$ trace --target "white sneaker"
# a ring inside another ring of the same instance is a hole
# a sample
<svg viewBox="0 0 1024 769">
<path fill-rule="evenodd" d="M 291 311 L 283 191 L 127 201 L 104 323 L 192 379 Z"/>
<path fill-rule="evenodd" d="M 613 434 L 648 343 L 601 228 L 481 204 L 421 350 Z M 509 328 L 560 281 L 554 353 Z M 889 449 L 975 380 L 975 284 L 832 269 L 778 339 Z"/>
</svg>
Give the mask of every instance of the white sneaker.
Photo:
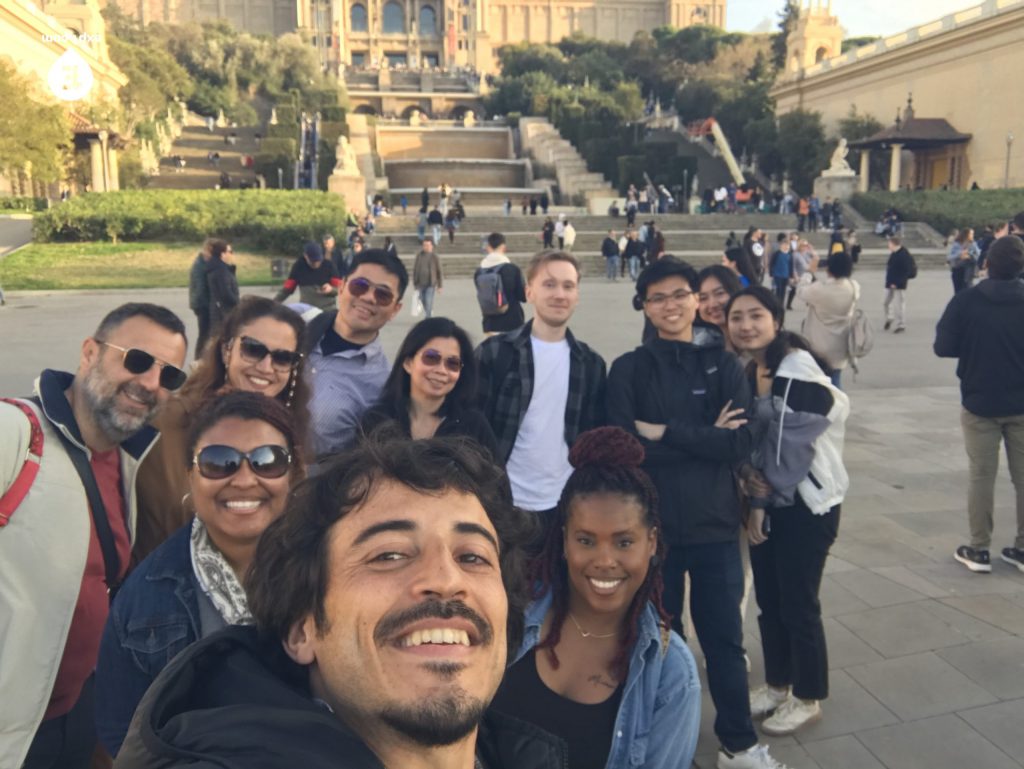
<svg viewBox="0 0 1024 769">
<path fill-rule="evenodd" d="M 750 709 L 752 718 L 758 719 L 765 717 L 773 712 L 789 698 L 789 687 L 778 689 L 767 684 L 750 691 Z"/>
<path fill-rule="evenodd" d="M 820 703 L 816 700 L 803 700 L 795 697 L 791 697 L 778 707 L 774 714 L 763 722 L 761 728 L 766 734 L 778 736 L 791 734 L 806 724 L 819 720 L 822 715 Z"/>
<path fill-rule="evenodd" d="M 734 754 L 728 753 L 724 748 L 720 748 L 717 757 L 717 769 L 789 769 L 786 765 L 779 763 L 768 754 L 768 745 L 758 744 L 745 751 Z"/>
</svg>

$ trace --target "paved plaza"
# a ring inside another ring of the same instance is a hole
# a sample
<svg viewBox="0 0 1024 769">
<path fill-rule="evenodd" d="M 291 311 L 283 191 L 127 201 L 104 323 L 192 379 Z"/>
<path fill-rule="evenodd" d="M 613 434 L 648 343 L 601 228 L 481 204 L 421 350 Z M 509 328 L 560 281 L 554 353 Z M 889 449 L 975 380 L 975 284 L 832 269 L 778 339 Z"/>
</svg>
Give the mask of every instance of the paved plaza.
<svg viewBox="0 0 1024 769">
<path fill-rule="evenodd" d="M 963 769 L 1008 769 L 1024 766 L 1024 574 L 996 559 L 991 575 L 972 575 L 951 558 L 955 547 L 966 542 L 965 461 L 959 425 L 959 399 L 953 361 L 939 360 L 931 353 L 934 325 L 952 291 L 947 272 L 923 270 L 908 294 L 908 333 L 896 336 L 881 332 L 882 273 L 867 270 L 856 275 L 864 288 L 862 303 L 878 329 L 876 345 L 855 382 L 848 371 L 844 385 L 852 399 L 845 454 L 852 482 L 821 593 L 830 650 L 832 694 L 824 706 L 824 718 L 795 737 L 770 739 L 773 755 L 795 769 Z M 82 338 L 91 332 L 105 311 L 126 300 L 145 300 L 166 304 L 186 318 L 193 339 L 195 323 L 184 291 L 58 293 L 11 293 L 0 317 L 0 394 L 25 394 L 42 366 L 74 369 Z M 642 319 L 629 305 L 630 285 L 586 278 L 572 329 L 609 361 L 638 343 Z M 479 315 L 469 279 L 448 281 L 434 309 L 457 320 L 479 338 Z M 1013 543 L 1013 489 L 1003 467 L 997 489 L 995 550 Z M 697 766 L 712 768 L 717 744 L 711 729 L 713 710 L 707 695 Z M 753 684 L 763 682 L 753 600 L 746 620 Z M 382 335 L 391 355 L 414 321 L 406 308 Z M 800 311 L 786 325 L 799 329 Z"/>
</svg>

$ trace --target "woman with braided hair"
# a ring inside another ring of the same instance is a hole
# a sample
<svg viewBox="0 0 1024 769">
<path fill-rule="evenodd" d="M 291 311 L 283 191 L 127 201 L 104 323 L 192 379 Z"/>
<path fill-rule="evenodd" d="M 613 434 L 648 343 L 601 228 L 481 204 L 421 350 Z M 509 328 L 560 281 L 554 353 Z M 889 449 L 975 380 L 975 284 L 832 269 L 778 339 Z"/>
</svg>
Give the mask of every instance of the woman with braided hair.
<svg viewBox="0 0 1024 769">
<path fill-rule="evenodd" d="M 687 769 L 696 749 L 700 717 L 700 684 L 693 657 L 681 638 L 669 628 L 669 618 L 661 604 L 662 582 L 659 565 L 665 549 L 659 535 L 657 491 L 640 467 L 645 451 L 637 439 L 618 427 L 602 427 L 581 434 L 568 455 L 574 470 L 564 488 L 543 549 L 534 564 L 535 598 L 527 609 L 525 638 L 491 707 L 537 725 L 567 741 L 570 769 Z"/>
</svg>

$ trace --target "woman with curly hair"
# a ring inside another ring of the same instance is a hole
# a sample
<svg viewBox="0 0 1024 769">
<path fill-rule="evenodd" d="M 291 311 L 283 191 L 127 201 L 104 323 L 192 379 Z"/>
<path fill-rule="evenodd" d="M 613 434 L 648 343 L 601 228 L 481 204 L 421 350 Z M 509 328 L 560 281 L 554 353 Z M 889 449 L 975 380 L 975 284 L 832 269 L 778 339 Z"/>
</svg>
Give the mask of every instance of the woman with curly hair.
<svg viewBox="0 0 1024 769">
<path fill-rule="evenodd" d="M 681 638 L 669 628 L 669 618 L 660 603 L 662 584 L 659 563 L 665 548 L 659 536 L 657 493 L 649 477 L 639 468 L 645 453 L 639 441 L 619 427 L 601 427 L 580 435 L 569 454 L 574 469 L 563 491 L 542 552 L 535 561 L 535 600 L 527 607 L 525 640 L 511 665 L 491 707 L 535 724 L 567 741 L 570 769 L 689 768 L 696 748 L 700 717 L 700 683 L 694 660 Z"/>
<path fill-rule="evenodd" d="M 184 386 L 164 407 L 154 422 L 162 437 L 141 464 L 137 484 L 140 510 L 133 550 L 133 562 L 138 563 L 192 517 L 181 502 L 188 489 L 188 475 L 180 460 L 189 427 L 196 414 L 207 401 L 235 390 L 259 393 L 282 403 L 292 414 L 300 445 L 304 445 L 309 418 L 307 408 L 309 389 L 301 367 L 305 325 L 301 317 L 289 308 L 264 297 L 246 296 L 225 320 L 218 334 L 210 339 L 195 369 Z"/>
</svg>

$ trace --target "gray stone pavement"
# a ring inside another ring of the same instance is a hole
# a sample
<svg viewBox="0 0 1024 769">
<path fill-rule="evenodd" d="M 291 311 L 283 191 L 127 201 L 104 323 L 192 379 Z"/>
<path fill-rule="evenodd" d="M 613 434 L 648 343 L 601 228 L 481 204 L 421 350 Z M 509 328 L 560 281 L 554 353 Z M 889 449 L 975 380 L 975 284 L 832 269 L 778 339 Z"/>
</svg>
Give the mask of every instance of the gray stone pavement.
<svg viewBox="0 0 1024 769">
<path fill-rule="evenodd" d="M 966 537 L 965 489 L 966 465 L 959 426 L 959 401 L 954 362 L 936 359 L 931 351 L 934 325 L 952 291 L 946 272 L 924 270 L 909 291 L 907 333 L 898 336 L 881 332 L 882 275 L 874 270 L 857 274 L 864 290 L 863 305 L 878 328 L 876 345 L 855 382 L 848 372 L 845 384 L 852 401 L 845 455 L 852 479 L 836 545 L 827 567 L 821 596 L 830 648 L 832 694 L 824 706 L 824 718 L 796 737 L 768 739 L 775 756 L 796 769 L 941 769 L 1022 767 L 1024 759 L 1024 574 L 997 560 L 990 575 L 970 575 L 950 554 Z M 181 313 L 195 336 L 195 318 L 188 312 L 184 290 L 168 291 L 65 293 L 11 293 L 8 306 L 0 310 L 0 394 L 24 394 L 42 366 L 74 368 L 82 338 L 91 332 L 105 311 L 123 301 L 142 299 L 164 303 Z M 629 306 L 630 286 L 588 277 L 572 329 L 610 360 L 637 344 L 642 320 Z M 478 337 L 479 321 L 470 280 L 452 280 L 437 300 L 436 311 L 453 317 Z M 1013 544 L 1013 491 L 1004 468 L 998 482 L 994 548 Z M 712 768 L 717 744 L 711 729 L 713 710 L 707 696 L 696 765 Z M 751 600 L 746 626 L 754 685 L 763 681 L 754 604 Z M 382 334 L 386 348 L 392 353 L 413 322 L 407 309 Z M 797 329 L 803 311 L 794 313 L 788 325 Z"/>
</svg>

